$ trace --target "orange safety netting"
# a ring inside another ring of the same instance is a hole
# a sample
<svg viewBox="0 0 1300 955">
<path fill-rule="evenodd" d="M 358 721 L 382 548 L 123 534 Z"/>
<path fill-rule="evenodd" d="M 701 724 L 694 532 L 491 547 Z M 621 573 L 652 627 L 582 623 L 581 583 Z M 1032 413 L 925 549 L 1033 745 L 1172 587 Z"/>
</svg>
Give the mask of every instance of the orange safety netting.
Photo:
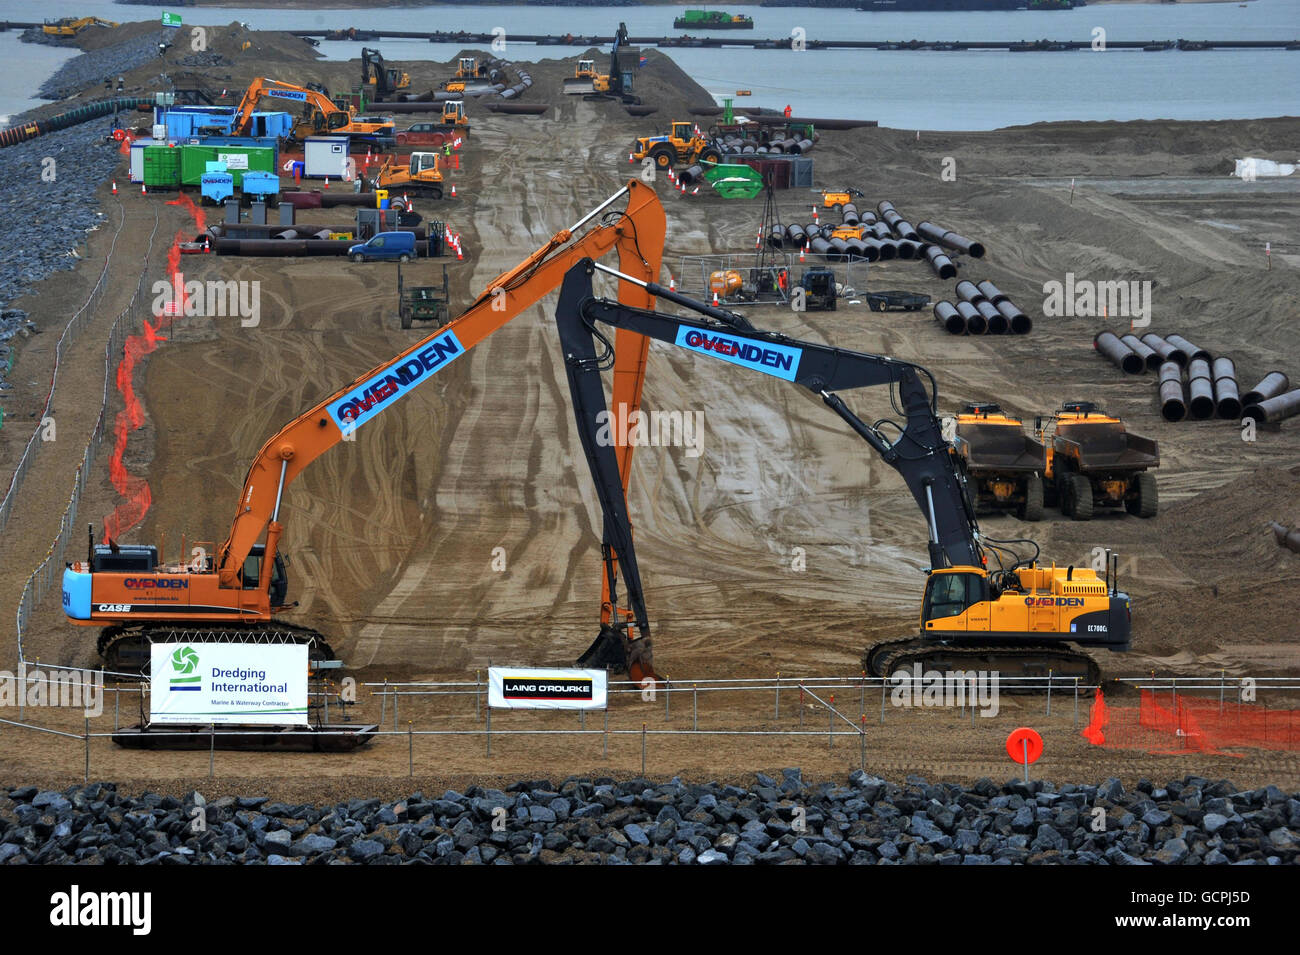
<svg viewBox="0 0 1300 955">
<path fill-rule="evenodd" d="M 1224 750 L 1243 747 L 1289 751 L 1300 751 L 1300 710 L 1270 708 L 1261 704 L 1209 699 L 1168 692 L 1141 691 L 1137 708 L 1107 705 L 1102 691 L 1098 688 L 1090 712 L 1089 723 L 1080 733 L 1093 744 L 1112 748 L 1141 749 L 1154 753 L 1200 752 L 1232 755 Z"/>
<path fill-rule="evenodd" d="M 142 521 L 151 506 L 151 488 L 146 478 L 129 475 L 124 460 L 130 433 L 140 428 L 144 422 L 143 408 L 134 390 L 133 377 L 137 363 L 167 339 L 158 333 L 169 327 L 177 316 L 185 313 L 184 284 L 180 270 L 180 242 L 185 241 L 183 232 L 179 230 L 168 254 L 168 271 L 173 281 L 171 300 L 153 321 L 146 319 L 141 333 L 128 336 L 124 344 L 123 357 L 116 370 L 115 384 L 123 400 L 123 410 L 117 414 L 114 426 L 114 448 L 109 463 L 110 482 L 123 499 L 104 520 L 104 542 L 115 540 Z M 186 195 L 167 203 L 187 207 L 198 230 L 205 229 L 205 215 Z"/>
</svg>

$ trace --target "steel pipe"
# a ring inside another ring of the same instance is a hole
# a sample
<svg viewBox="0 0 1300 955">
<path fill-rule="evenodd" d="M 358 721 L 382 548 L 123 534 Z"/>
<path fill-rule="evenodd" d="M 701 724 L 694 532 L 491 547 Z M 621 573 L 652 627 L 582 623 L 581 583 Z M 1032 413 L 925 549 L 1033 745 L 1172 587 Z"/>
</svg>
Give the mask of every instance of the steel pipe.
<svg viewBox="0 0 1300 955">
<path fill-rule="evenodd" d="M 1162 361 L 1161 357 L 1138 337 L 1130 333 L 1120 337 L 1120 340 L 1142 359 L 1147 370 L 1157 371 Z"/>
<path fill-rule="evenodd" d="M 939 244 L 971 256 L 973 258 L 983 258 L 986 251 L 982 244 L 968 239 L 958 234 L 926 221 L 919 223 L 916 227 L 916 231 L 923 240 Z"/>
<path fill-rule="evenodd" d="M 987 300 L 987 298 L 978 288 L 975 284 L 968 280 L 961 280 L 956 285 L 955 290 L 962 300 L 974 303 L 977 302 Z"/>
<path fill-rule="evenodd" d="M 1240 398 L 1244 407 L 1257 404 L 1280 395 L 1289 390 L 1290 384 L 1288 376 L 1280 371 L 1271 371 L 1257 385 Z"/>
<path fill-rule="evenodd" d="M 956 307 L 948 301 L 940 301 L 933 306 L 934 318 L 941 323 L 949 334 L 959 335 L 966 331 L 966 322 L 958 312 Z"/>
<path fill-rule="evenodd" d="M 990 281 L 985 280 L 978 283 L 977 288 L 979 293 L 991 302 L 996 305 L 1000 302 L 1007 300 L 1008 297 L 1003 293 Z"/>
<path fill-rule="evenodd" d="M 842 206 L 841 213 L 842 223 L 846 225 L 858 225 L 860 222 L 860 217 L 856 207 L 853 203 L 849 203 Z"/>
<path fill-rule="evenodd" d="M 1241 417 L 1242 405 L 1239 397 L 1234 364 L 1230 358 L 1221 357 L 1214 360 L 1211 366 L 1218 417 L 1229 420 L 1236 420 Z"/>
<path fill-rule="evenodd" d="M 1180 335 L 1173 334 L 1165 336 L 1165 340 L 1171 345 L 1188 355 L 1189 360 L 1202 360 L 1208 363 L 1212 359 L 1211 352 L 1192 344 Z"/>
<path fill-rule="evenodd" d="M 1009 329 L 1009 321 L 1006 316 L 996 311 L 993 315 L 988 317 L 987 322 L 987 334 L 994 335 L 1006 334 Z"/>
<path fill-rule="evenodd" d="M 896 242 L 891 239 L 876 240 L 879 250 L 879 261 L 890 261 L 898 258 L 898 247 Z"/>
<path fill-rule="evenodd" d="M 882 257 L 883 249 L 879 240 L 872 238 L 865 238 L 859 241 L 864 250 L 864 256 L 868 262 L 876 262 Z"/>
<path fill-rule="evenodd" d="M 1300 554 L 1300 527 L 1288 528 L 1278 522 L 1270 521 L 1268 525 L 1273 532 L 1278 544 Z"/>
<path fill-rule="evenodd" d="M 1162 417 L 1169 422 L 1180 422 L 1186 415 L 1187 411 L 1183 387 L 1181 366 L 1176 361 L 1168 361 L 1161 364 L 1158 371 L 1158 393 Z"/>
<path fill-rule="evenodd" d="M 899 239 L 895 241 L 898 252 L 898 258 L 901 260 L 912 260 L 921 256 L 921 247 L 919 243 L 908 239 Z"/>
<path fill-rule="evenodd" d="M 1300 388 L 1245 407 L 1243 414 L 1259 422 L 1275 423 L 1300 414 Z"/>
<path fill-rule="evenodd" d="M 956 276 L 956 267 L 948 256 L 937 246 L 932 245 L 925 248 L 925 255 L 935 273 L 942 279 L 950 279 Z"/>
<path fill-rule="evenodd" d="M 804 246 L 807 240 L 803 227 L 797 224 L 792 224 L 786 227 L 786 239 L 792 247 L 798 248 Z"/>
<path fill-rule="evenodd" d="M 1127 374 L 1140 374 L 1145 368 L 1145 362 L 1116 336 L 1112 331 L 1101 331 L 1094 338 L 1094 349 L 1100 353 Z"/>
<path fill-rule="evenodd" d="M 1157 353 L 1163 363 L 1170 361 L 1174 362 L 1181 368 L 1186 366 L 1188 359 L 1187 355 L 1167 342 L 1164 338 L 1153 333 L 1148 333 L 1140 337 L 1141 341 Z"/>
<path fill-rule="evenodd" d="M 1204 359 L 1199 358 L 1191 360 L 1188 367 L 1189 410 L 1193 419 L 1204 420 L 1214 416 L 1216 408 L 1213 393 L 1213 387 L 1209 362 Z"/>
</svg>

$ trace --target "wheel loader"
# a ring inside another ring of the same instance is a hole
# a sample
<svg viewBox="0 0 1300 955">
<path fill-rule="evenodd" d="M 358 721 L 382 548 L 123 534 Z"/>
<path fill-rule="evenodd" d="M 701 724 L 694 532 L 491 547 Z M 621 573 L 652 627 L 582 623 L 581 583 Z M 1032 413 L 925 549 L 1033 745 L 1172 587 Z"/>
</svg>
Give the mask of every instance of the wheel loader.
<svg viewBox="0 0 1300 955">
<path fill-rule="evenodd" d="M 693 121 L 673 121 L 670 134 L 638 138 L 633 145 L 631 152 L 633 160 L 640 162 L 649 156 L 657 169 L 665 171 L 676 165 L 693 165 L 697 163 L 719 163 L 721 159 L 721 150 L 698 132 Z"/>
<path fill-rule="evenodd" d="M 1044 476 L 1048 453 L 1041 442 L 1026 434 L 1021 419 L 1005 414 L 999 405 L 991 403 L 966 403 L 957 417 L 953 453 L 966 477 L 977 515 L 1012 510 L 1025 521 L 1041 521 L 1044 509 Z"/>
<path fill-rule="evenodd" d="M 1158 442 L 1129 432 L 1118 418 L 1107 415 L 1091 401 L 1066 402 L 1048 422 L 1039 422 L 1037 430 L 1041 438 L 1050 431 L 1052 440 L 1047 445 L 1046 486 L 1048 502 L 1056 504 L 1064 515 L 1080 521 L 1091 520 L 1097 508 L 1124 508 L 1131 514 L 1144 518 L 1156 517 L 1158 506 L 1158 489 L 1153 469 L 1159 466 Z"/>
</svg>

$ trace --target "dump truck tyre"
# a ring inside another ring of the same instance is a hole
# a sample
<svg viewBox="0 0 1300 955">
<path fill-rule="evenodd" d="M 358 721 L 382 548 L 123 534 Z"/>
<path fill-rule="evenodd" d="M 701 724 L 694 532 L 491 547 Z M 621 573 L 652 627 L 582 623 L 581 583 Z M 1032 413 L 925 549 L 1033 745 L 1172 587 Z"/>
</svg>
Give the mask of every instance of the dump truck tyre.
<svg viewBox="0 0 1300 955">
<path fill-rule="evenodd" d="M 1158 510 L 1158 490 L 1155 475 L 1148 471 L 1143 471 L 1136 476 L 1137 494 L 1136 498 L 1128 502 L 1127 507 L 1129 512 L 1145 519 L 1156 517 Z"/>
<path fill-rule="evenodd" d="M 1026 521 L 1033 522 L 1040 521 L 1044 514 L 1044 493 L 1042 477 L 1033 473 L 1026 482 L 1025 495 L 1025 501 L 1021 508 L 1021 518 Z"/>
<path fill-rule="evenodd" d="M 1091 519 L 1093 515 L 1093 496 L 1091 483 L 1087 477 L 1075 474 L 1070 479 L 1071 517 L 1077 521 L 1086 521 Z"/>
</svg>

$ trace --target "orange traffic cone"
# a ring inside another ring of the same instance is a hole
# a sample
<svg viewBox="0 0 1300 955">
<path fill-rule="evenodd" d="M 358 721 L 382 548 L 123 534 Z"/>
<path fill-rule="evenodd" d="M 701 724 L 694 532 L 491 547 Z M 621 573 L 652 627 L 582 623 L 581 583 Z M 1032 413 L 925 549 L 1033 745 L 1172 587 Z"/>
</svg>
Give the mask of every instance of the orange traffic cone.
<svg viewBox="0 0 1300 955">
<path fill-rule="evenodd" d="M 712 304 L 715 306 L 719 305 L 719 301 L 718 294 L 715 289 L 712 294 Z"/>
<path fill-rule="evenodd" d="M 806 244 L 804 247 L 800 247 L 799 256 L 799 260 L 801 263 L 805 262 L 805 257 L 807 250 L 808 246 Z"/>
<path fill-rule="evenodd" d="M 451 197 L 454 198 L 457 196 L 456 187 L 454 182 L 451 187 Z"/>
<path fill-rule="evenodd" d="M 147 195 L 147 190 L 146 186 L 142 181 L 141 188 L 141 195 Z"/>
<path fill-rule="evenodd" d="M 629 164 L 634 163 L 634 154 L 631 152 L 629 152 Z"/>
<path fill-rule="evenodd" d="M 329 178 L 325 176 L 324 183 L 324 189 L 328 190 L 329 188 Z"/>
<path fill-rule="evenodd" d="M 699 186 L 696 186 L 692 191 L 691 195 L 698 195 L 699 193 Z"/>
<path fill-rule="evenodd" d="M 815 223 L 819 220 L 818 208 L 814 205 L 812 208 L 812 216 Z"/>
<path fill-rule="evenodd" d="M 115 180 L 112 183 L 112 194 L 117 195 L 118 193 Z"/>
<path fill-rule="evenodd" d="M 675 291 L 676 289 L 675 280 L 670 274 L 670 291 Z"/>
</svg>

